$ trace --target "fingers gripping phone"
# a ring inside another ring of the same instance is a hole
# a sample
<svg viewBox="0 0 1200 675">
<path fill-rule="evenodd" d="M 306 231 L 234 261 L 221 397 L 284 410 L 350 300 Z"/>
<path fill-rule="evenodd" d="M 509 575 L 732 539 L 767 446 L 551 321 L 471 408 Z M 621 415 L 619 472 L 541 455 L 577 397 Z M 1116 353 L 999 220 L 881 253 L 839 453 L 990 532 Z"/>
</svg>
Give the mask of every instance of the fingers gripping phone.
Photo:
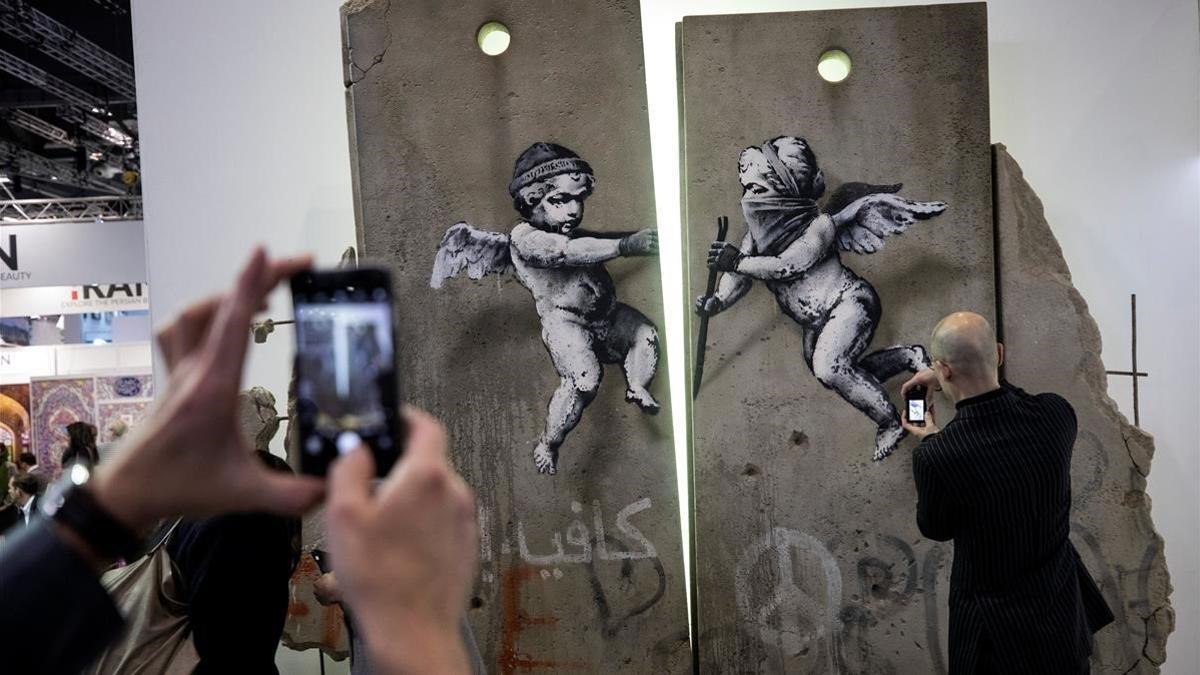
<svg viewBox="0 0 1200 675">
<path fill-rule="evenodd" d="M 291 278 L 296 334 L 295 370 L 297 382 L 297 418 L 301 472 L 313 475 L 326 475 L 329 465 L 338 457 L 365 443 L 373 454 L 377 475 L 386 475 L 401 453 L 404 434 L 403 418 L 399 415 L 391 283 L 390 273 L 381 269 L 362 268 L 353 270 L 305 271 Z"/>
<path fill-rule="evenodd" d="M 915 386 L 910 389 L 906 395 L 906 421 L 914 426 L 921 427 L 925 426 L 927 388 L 923 386 Z"/>
</svg>

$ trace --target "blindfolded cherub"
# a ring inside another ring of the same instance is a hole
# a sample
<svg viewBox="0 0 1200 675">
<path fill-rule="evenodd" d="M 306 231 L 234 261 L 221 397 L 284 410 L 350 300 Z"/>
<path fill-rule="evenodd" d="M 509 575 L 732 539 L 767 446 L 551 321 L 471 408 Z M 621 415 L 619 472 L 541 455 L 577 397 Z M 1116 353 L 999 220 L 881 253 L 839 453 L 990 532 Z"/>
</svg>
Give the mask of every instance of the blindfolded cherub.
<svg viewBox="0 0 1200 675">
<path fill-rule="evenodd" d="M 844 265 L 839 251 L 872 254 L 882 248 L 885 237 L 903 233 L 913 222 L 934 217 L 946 210 L 946 203 L 914 201 L 897 196 L 901 184 L 884 186 L 855 183 L 844 184 L 822 205 L 818 203 L 826 188 L 814 151 L 802 137 L 783 136 L 744 150 L 739 157 L 739 177 L 743 190 L 741 204 L 748 230 L 740 246 L 715 241 L 710 247 L 708 265 L 723 272 L 713 297 L 698 298 L 696 311 L 710 316 L 725 311 L 746 294 L 754 280 L 762 281 L 774 294 L 782 311 L 802 329 L 805 361 L 820 382 L 869 417 L 877 426 L 874 459 L 879 460 L 891 454 L 906 433 L 882 383 L 903 372 L 915 372 L 930 363 L 925 349 L 919 345 L 895 346 L 866 354 L 881 316 L 881 303 L 873 286 Z"/>
</svg>

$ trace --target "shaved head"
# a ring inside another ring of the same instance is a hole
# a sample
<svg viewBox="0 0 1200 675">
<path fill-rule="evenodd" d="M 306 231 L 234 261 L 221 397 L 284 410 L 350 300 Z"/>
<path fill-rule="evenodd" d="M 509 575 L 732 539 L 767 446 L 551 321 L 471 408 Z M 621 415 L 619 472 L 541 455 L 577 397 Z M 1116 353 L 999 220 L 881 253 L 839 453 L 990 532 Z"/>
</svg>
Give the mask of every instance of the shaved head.
<svg viewBox="0 0 1200 675">
<path fill-rule="evenodd" d="M 981 315 L 971 312 L 956 312 L 942 319 L 933 330 L 930 348 L 933 358 L 942 361 L 955 370 L 971 378 L 986 377 L 995 377 L 999 364 L 996 335 L 990 323 Z"/>
</svg>

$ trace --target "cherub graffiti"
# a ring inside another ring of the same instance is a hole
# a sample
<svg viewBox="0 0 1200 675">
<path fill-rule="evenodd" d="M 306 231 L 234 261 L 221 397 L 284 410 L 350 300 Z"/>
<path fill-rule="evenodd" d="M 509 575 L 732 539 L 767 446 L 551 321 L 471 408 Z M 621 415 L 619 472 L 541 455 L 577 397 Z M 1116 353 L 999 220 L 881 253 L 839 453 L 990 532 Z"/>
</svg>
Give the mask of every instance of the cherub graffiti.
<svg viewBox="0 0 1200 675">
<path fill-rule="evenodd" d="M 658 336 L 656 327 L 640 311 L 617 301 L 614 283 L 604 264 L 619 257 L 652 256 L 658 253 L 657 231 L 649 228 L 634 232 L 593 232 L 580 229 L 585 202 L 592 193 L 596 179 L 589 164 L 568 148 L 539 141 L 528 148 L 517 158 L 508 191 L 521 218 L 508 235 L 476 229 L 463 221 L 451 226 L 445 233 L 435 259 L 430 284 L 438 289 L 447 278 L 466 272 L 471 279 L 512 271 L 533 296 L 542 327 L 542 339 L 561 380 L 549 403 L 544 431 L 532 454 L 539 473 L 555 474 L 557 470 L 559 448 L 597 392 L 603 376 L 603 364 L 621 363 L 626 380 L 626 399 L 651 415 L 657 413 L 660 405 L 648 391 L 658 364 Z"/>
<path fill-rule="evenodd" d="M 946 210 L 946 203 L 914 201 L 896 195 L 902 185 L 848 183 L 839 187 L 822 206 L 818 202 L 826 188 L 815 154 L 805 139 L 783 135 L 756 147 L 746 148 L 739 157 L 739 178 L 744 191 L 740 202 L 749 229 L 739 246 L 715 241 L 709 248 L 708 265 L 723 272 L 714 295 L 697 298 L 696 312 L 711 316 L 726 310 L 746 294 L 754 280 L 763 281 L 774 294 L 782 311 L 802 327 L 805 361 L 821 383 L 872 419 L 877 425 L 874 459 L 879 460 L 891 454 L 905 434 L 882 383 L 904 371 L 914 372 L 930 363 L 925 349 L 919 345 L 894 346 L 865 355 L 881 316 L 881 302 L 872 285 L 842 264 L 840 250 L 871 255 L 882 248 L 885 237 L 903 233 L 913 222 L 934 217 Z"/>
</svg>

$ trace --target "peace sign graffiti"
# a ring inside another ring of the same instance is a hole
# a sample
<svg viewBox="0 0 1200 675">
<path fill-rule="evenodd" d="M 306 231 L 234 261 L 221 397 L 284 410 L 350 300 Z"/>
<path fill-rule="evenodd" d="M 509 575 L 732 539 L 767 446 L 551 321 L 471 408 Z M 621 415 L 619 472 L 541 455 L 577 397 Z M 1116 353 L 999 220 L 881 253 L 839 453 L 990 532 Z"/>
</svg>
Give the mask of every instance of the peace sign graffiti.
<svg viewBox="0 0 1200 675">
<path fill-rule="evenodd" d="M 842 622 L 839 616 L 842 594 L 842 578 L 836 560 L 824 545 L 814 537 L 799 531 L 776 527 L 748 546 L 743 553 L 735 572 L 735 590 L 738 609 L 744 621 L 757 629 L 759 638 L 766 644 L 776 647 L 788 658 L 809 653 L 813 647 L 824 641 L 828 672 L 838 672 L 836 643 L 842 630 Z M 817 563 L 820 576 L 817 587 L 824 591 L 824 598 L 816 599 L 807 589 L 812 583 L 806 584 L 804 571 L 813 568 L 813 562 Z M 756 589 L 771 582 L 775 584 L 760 607 L 755 605 Z M 756 575 L 764 556 L 771 556 L 774 563 L 766 575 Z"/>
</svg>

